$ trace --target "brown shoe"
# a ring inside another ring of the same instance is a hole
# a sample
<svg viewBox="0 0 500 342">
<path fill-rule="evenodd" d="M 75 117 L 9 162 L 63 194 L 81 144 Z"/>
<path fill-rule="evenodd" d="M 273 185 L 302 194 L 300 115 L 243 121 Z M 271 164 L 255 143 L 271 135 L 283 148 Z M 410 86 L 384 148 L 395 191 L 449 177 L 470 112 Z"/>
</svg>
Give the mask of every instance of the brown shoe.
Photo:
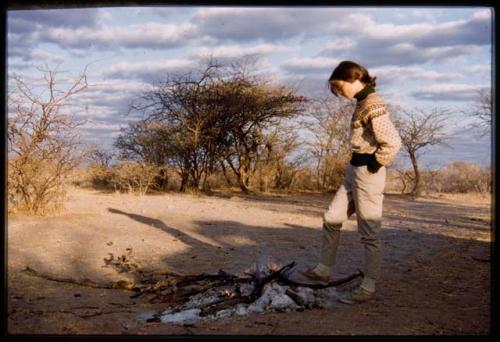
<svg viewBox="0 0 500 342">
<path fill-rule="evenodd" d="M 373 299 L 374 297 L 374 292 L 371 292 L 367 291 L 360 286 L 340 296 L 338 300 L 343 303 L 348 304 L 362 303 Z"/>
<path fill-rule="evenodd" d="M 330 277 L 328 276 L 323 276 L 319 275 L 313 271 L 313 268 L 302 271 L 298 271 L 298 273 L 304 276 L 310 280 L 314 281 L 316 283 L 323 285 L 328 285 L 330 281 Z"/>
</svg>

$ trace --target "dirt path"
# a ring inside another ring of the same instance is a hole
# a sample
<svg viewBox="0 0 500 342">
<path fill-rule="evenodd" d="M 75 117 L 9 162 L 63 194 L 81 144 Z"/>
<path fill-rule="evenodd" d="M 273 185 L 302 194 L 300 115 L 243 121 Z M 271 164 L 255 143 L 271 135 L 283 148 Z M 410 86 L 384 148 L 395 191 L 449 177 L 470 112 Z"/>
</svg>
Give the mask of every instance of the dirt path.
<svg viewBox="0 0 500 342">
<path fill-rule="evenodd" d="M 59 216 L 46 218 L 14 216 L 8 219 L 8 329 L 10 334 L 161 334 L 188 335 L 192 334 L 241 335 L 341 335 L 487 334 L 490 330 L 490 251 L 491 241 L 490 204 L 489 200 L 445 196 L 414 200 L 396 195 L 386 195 L 384 207 L 383 242 L 384 249 L 383 272 L 376 300 L 356 306 L 339 304 L 332 310 L 312 310 L 303 312 L 258 314 L 187 326 L 143 322 L 139 318 L 150 310 L 162 310 L 166 304 L 149 304 L 147 298 L 130 299 L 131 291 L 98 289 L 45 280 L 21 272 L 27 266 L 42 272 L 64 277 L 85 278 L 105 282 L 129 279 L 126 273 L 119 274 L 104 260 L 121 255 L 129 248 L 140 267 L 147 269 L 169 269 L 181 273 L 215 273 L 221 269 L 235 274 L 251 267 L 260 253 L 267 253 L 281 262 L 297 261 L 302 264 L 313 264 L 317 257 L 321 231 L 321 215 L 327 207 L 332 196 L 322 195 L 293 195 L 288 196 L 223 194 L 204 196 L 173 194 L 138 197 L 130 195 L 105 194 L 89 190 L 73 189 L 68 200 L 66 211 Z M 333 277 L 338 278 L 352 273 L 362 266 L 363 254 L 354 216 L 344 227 L 338 259 Z"/>
</svg>

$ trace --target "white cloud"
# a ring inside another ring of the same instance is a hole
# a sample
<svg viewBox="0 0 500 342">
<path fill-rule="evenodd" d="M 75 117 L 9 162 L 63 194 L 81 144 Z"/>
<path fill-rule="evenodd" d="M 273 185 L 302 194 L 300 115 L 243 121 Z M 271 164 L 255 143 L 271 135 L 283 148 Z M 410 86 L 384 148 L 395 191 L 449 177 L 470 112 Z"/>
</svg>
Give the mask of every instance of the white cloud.
<svg viewBox="0 0 500 342">
<path fill-rule="evenodd" d="M 112 82 L 106 81 L 108 82 L 100 82 L 96 84 L 91 88 L 88 89 L 88 91 L 97 92 L 95 93 L 110 92 L 114 93 L 117 92 L 136 92 L 151 88 L 148 84 L 146 84 L 139 82 L 133 82 L 129 81 L 123 82 Z"/>
<path fill-rule="evenodd" d="M 76 29 L 60 28 L 50 28 L 36 33 L 41 41 L 50 42 L 68 48 L 80 48 L 85 49 L 91 46 L 95 46 L 107 49 L 112 49 L 117 47 L 132 48 L 143 48 L 160 49 L 179 46 L 186 44 L 195 35 L 196 27 L 191 24 L 172 25 L 174 24 L 163 24 L 151 22 L 140 24 L 136 24 L 124 27 L 116 26 L 100 27 L 99 29 L 81 28 Z"/>
<path fill-rule="evenodd" d="M 329 90 L 328 85 L 328 81 L 329 73 L 323 75 L 317 74 L 304 75 L 292 74 L 283 75 L 280 81 L 287 85 L 294 87 L 298 90 L 299 94 L 313 97 L 320 96 L 318 97 L 332 96 Z"/>
<path fill-rule="evenodd" d="M 473 45 L 432 47 L 428 48 L 420 48 L 407 42 L 403 42 L 395 44 L 380 44 L 375 41 L 366 40 L 353 50 L 339 54 L 332 53 L 331 51 L 322 52 L 323 55 L 338 58 L 354 60 L 367 67 L 375 67 L 395 65 L 398 66 L 408 66 L 429 63 L 444 63 L 465 55 L 477 54 L 481 51 L 481 47 Z"/>
<path fill-rule="evenodd" d="M 411 95 L 415 98 L 419 100 L 442 101 L 473 101 L 477 99 L 477 94 L 478 90 L 485 87 L 482 85 L 458 84 L 452 83 L 447 84 L 438 84 L 427 86 L 423 89 L 412 92 Z"/>
<path fill-rule="evenodd" d="M 119 123 L 112 124 L 114 123 L 109 123 L 101 122 L 94 120 L 91 121 L 82 126 L 82 129 L 91 130 L 89 129 L 97 130 L 95 129 L 106 130 L 112 130 L 119 131 L 120 127 L 120 125 L 124 125 Z"/>
<path fill-rule="evenodd" d="M 106 15 L 99 9 L 95 8 L 81 8 L 77 9 L 62 9 L 40 10 L 23 10 L 9 11 L 7 15 L 9 30 L 15 33 L 24 33 L 40 29 L 43 27 L 69 27 L 73 28 L 84 27 L 96 27 L 101 21 L 106 19 Z"/>
<path fill-rule="evenodd" d="M 405 41 L 406 39 L 410 40 L 429 33 L 436 28 L 431 24 L 423 23 L 403 25 L 395 25 L 391 23 L 385 24 L 377 24 L 374 22 L 368 22 L 359 28 L 362 29 L 362 32 L 372 39 L 392 41 Z"/>
<path fill-rule="evenodd" d="M 307 8 L 294 8 L 290 7 L 270 8 L 240 8 L 216 7 L 214 8 L 204 8 L 196 11 L 192 18 L 191 22 L 197 25 L 202 36 L 210 36 L 219 40 L 246 41 L 259 40 L 270 41 L 285 40 L 299 36 L 303 36 L 312 32 L 316 34 L 332 32 L 332 27 L 353 9 L 336 7 L 326 8 L 311 7 Z"/>
<path fill-rule="evenodd" d="M 440 46 L 463 45 L 472 45 L 470 44 L 482 45 L 490 43 L 489 28 L 491 24 L 489 19 L 484 12 L 476 12 L 470 19 L 466 19 L 437 23 L 396 24 L 390 23 L 378 23 L 370 16 L 362 14 L 352 14 L 347 16 L 344 21 L 337 26 L 343 31 L 350 32 L 364 40 L 374 40 L 378 43 L 399 43 L 403 42 L 424 47 Z"/>
<path fill-rule="evenodd" d="M 491 20 L 492 9 L 486 9 L 486 8 L 477 11 L 473 13 L 472 18 L 476 19 L 480 19 Z"/>
<path fill-rule="evenodd" d="M 260 56 L 275 53 L 288 52 L 294 50 L 291 48 L 283 45 L 271 44 L 262 44 L 251 47 L 243 47 L 239 45 L 223 45 L 211 48 L 205 47 L 197 48 L 195 52 L 191 53 L 191 57 L 206 57 L 211 55 L 215 58 L 233 58 L 242 57 L 246 55 L 253 55 Z"/>
<path fill-rule="evenodd" d="M 354 39 L 350 38 L 340 38 L 342 39 L 337 39 L 326 45 L 325 45 L 324 49 L 326 50 L 335 51 L 342 50 L 346 50 L 354 48 L 357 44 L 357 43 Z"/>
<path fill-rule="evenodd" d="M 169 72 L 177 72 L 192 68 L 196 66 L 192 60 L 186 59 L 173 59 L 169 60 L 150 61 L 136 62 L 122 62 L 113 64 L 103 74 L 104 77 L 111 78 L 119 78 L 124 79 L 137 78 L 147 82 L 161 78 L 162 74 Z"/>
<path fill-rule="evenodd" d="M 476 64 L 465 68 L 465 71 L 472 73 L 490 73 L 491 71 L 491 64 L 487 64 L 481 63 L 483 64 Z"/>
<path fill-rule="evenodd" d="M 435 20 L 435 15 L 432 11 L 428 11 L 420 9 L 415 9 L 410 13 L 416 18 L 418 18 L 431 21 Z"/>
<path fill-rule="evenodd" d="M 320 73 L 331 72 L 341 61 L 338 59 L 323 57 L 314 57 L 312 58 L 294 58 L 290 59 L 283 63 L 281 67 L 286 70 L 291 72 L 298 73 Z"/>
<path fill-rule="evenodd" d="M 93 122 L 97 121 L 104 122 L 120 122 L 125 120 L 125 114 L 128 113 L 130 104 L 137 98 L 141 92 L 150 89 L 147 85 L 143 83 L 130 81 L 113 82 L 91 83 L 91 86 L 75 96 L 72 103 L 79 108 L 85 109 L 85 114 L 78 114 L 78 119 Z"/>
<path fill-rule="evenodd" d="M 387 83 L 396 83 L 406 81 L 430 80 L 433 81 L 449 81 L 464 78 L 464 75 L 458 72 L 439 72 L 422 67 L 414 66 L 406 67 L 408 66 L 384 66 L 384 67 L 371 68 L 370 72 L 372 75 L 377 77 L 377 81 Z"/>
<path fill-rule="evenodd" d="M 467 19 L 436 23 L 396 24 L 384 22 L 379 24 L 371 16 L 364 14 L 351 14 L 336 23 L 334 32 L 346 34 L 356 44 L 346 44 L 343 49 L 336 49 L 334 45 L 329 45 L 319 52 L 320 55 L 337 58 L 356 60 L 363 64 L 373 67 L 387 65 L 407 65 L 424 64 L 428 62 L 440 63 L 457 57 L 475 54 L 481 51 L 481 46 L 491 44 L 491 21 L 485 19 L 484 15 L 476 15 Z"/>
<path fill-rule="evenodd" d="M 33 66 L 34 64 L 31 62 L 26 61 L 17 59 L 8 59 L 7 64 L 7 68 L 10 69 L 23 69 L 28 68 Z"/>
</svg>

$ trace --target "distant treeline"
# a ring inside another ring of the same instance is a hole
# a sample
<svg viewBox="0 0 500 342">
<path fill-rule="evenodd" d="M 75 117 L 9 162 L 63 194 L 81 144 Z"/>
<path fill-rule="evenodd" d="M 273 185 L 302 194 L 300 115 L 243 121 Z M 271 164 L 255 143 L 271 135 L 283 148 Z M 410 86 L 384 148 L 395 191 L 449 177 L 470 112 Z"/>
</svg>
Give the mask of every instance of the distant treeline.
<svg viewBox="0 0 500 342">
<path fill-rule="evenodd" d="M 260 73 L 250 59 L 244 58 L 235 62 L 225 64 L 209 58 L 199 69 L 182 74 L 168 74 L 133 101 L 129 111 L 142 118 L 131 121 L 114 141 L 113 151 L 88 146 L 83 149 L 76 136 L 80 124 L 64 111 L 71 107 L 69 100 L 88 87 L 86 69 L 75 83 L 65 90 L 56 89 L 56 73 L 45 69 L 43 77 L 48 91 L 38 96 L 19 74 L 13 78 L 16 85 L 8 95 L 9 107 L 8 127 L 9 149 L 9 211 L 23 210 L 33 213 L 42 213 L 57 208 L 64 199 L 64 185 L 80 164 L 87 163 L 86 177 L 74 180 L 76 184 L 109 190 L 134 192 L 143 194 L 154 191 L 184 191 L 208 192 L 221 187 L 237 188 L 244 192 L 255 191 L 335 191 L 342 182 L 350 156 L 349 135 L 351 117 L 354 107 L 353 102 L 333 97 L 313 98 L 300 95 L 295 88 L 273 82 Z M 412 162 L 412 170 L 404 170 L 394 165 L 391 172 L 399 177 L 402 192 L 418 195 L 426 188 L 438 191 L 491 191 L 489 172 L 471 164 L 455 163 L 438 171 L 419 170 L 418 152 L 421 147 L 445 143 L 448 138 L 445 127 L 450 113 L 447 109 L 410 110 L 389 106 L 403 143 L 402 153 L 406 153 Z"/>
</svg>

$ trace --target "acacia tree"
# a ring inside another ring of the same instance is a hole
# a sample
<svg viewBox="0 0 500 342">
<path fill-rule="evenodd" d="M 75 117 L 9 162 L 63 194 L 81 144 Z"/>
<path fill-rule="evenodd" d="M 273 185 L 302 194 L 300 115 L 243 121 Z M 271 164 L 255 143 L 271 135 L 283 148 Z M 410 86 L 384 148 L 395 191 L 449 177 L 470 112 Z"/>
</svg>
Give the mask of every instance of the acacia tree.
<svg viewBox="0 0 500 342">
<path fill-rule="evenodd" d="M 350 149 L 349 133 L 352 114 L 354 108 L 351 102 L 335 99 L 324 99 L 320 98 L 313 101 L 308 113 L 308 117 L 302 120 L 302 124 L 313 137 L 305 143 L 315 162 L 316 185 L 317 189 L 335 188 L 339 186 L 339 183 L 344 173 L 345 166 L 348 160 Z"/>
<path fill-rule="evenodd" d="M 450 116 L 449 110 L 445 109 L 434 108 L 429 110 L 418 109 L 414 110 L 407 110 L 399 109 L 399 114 L 394 121 L 394 123 L 399 132 L 402 142 L 403 147 L 406 151 L 411 161 L 414 173 L 412 195 L 417 196 L 421 195 L 422 189 L 422 178 L 418 163 L 418 155 L 422 148 L 427 146 L 442 145 L 448 146 L 445 141 L 453 136 L 447 129 Z"/>
<path fill-rule="evenodd" d="M 45 67 L 37 69 L 43 73 L 43 79 L 30 82 L 20 74 L 13 74 L 11 78 L 13 83 L 8 95 L 9 112 L 8 117 L 8 152 L 9 156 L 8 173 L 8 185 L 9 199 L 12 209 L 16 208 L 35 214 L 41 213 L 50 209 L 57 209 L 62 203 L 64 196 L 64 181 L 69 174 L 82 160 L 83 154 L 78 142 L 77 128 L 83 122 L 76 122 L 68 110 L 75 110 L 76 104 L 69 102 L 76 95 L 88 87 L 86 72 L 87 68 L 65 89 L 61 89 L 56 85 L 58 72 Z M 42 86 L 34 86 L 41 81 Z"/>
<path fill-rule="evenodd" d="M 205 94 L 210 85 L 218 76 L 221 65 L 209 60 L 206 66 L 201 70 L 189 72 L 185 74 L 167 74 L 165 81 L 160 82 L 151 90 L 144 93 L 131 107 L 131 111 L 140 111 L 145 115 L 142 123 L 132 126 L 119 137 L 114 145 L 122 151 L 123 156 L 134 156 L 145 161 L 152 157 L 151 152 L 157 155 L 157 161 L 163 164 L 171 164 L 176 166 L 181 179 L 180 192 L 185 191 L 188 186 L 198 187 L 203 174 L 209 173 L 213 162 L 211 153 L 207 153 L 206 147 L 213 148 L 207 141 L 206 128 L 213 124 L 213 114 L 210 110 L 210 103 L 207 103 Z M 151 129 L 154 125 L 158 128 L 154 136 Z"/>
<path fill-rule="evenodd" d="M 184 191 L 187 186 L 205 189 L 207 177 L 220 165 L 224 170 L 231 169 L 237 177 L 240 188 L 244 191 L 248 190 L 249 180 L 254 171 L 252 167 L 259 147 L 263 142 L 263 131 L 279 118 L 291 116 L 299 112 L 299 106 L 305 99 L 295 95 L 293 90 L 283 87 L 271 86 L 257 76 L 250 75 L 248 61 L 227 65 L 223 65 L 209 58 L 201 70 L 180 75 L 171 74 L 162 82 L 152 90 L 147 92 L 133 105 L 132 110 L 141 111 L 145 117 L 144 121 L 160 123 L 169 130 L 163 142 L 153 138 L 153 142 L 168 145 L 168 162 L 173 162 L 177 166 L 181 179 L 180 191 Z M 130 143 L 117 146 L 134 152 Z"/>
<path fill-rule="evenodd" d="M 490 88 L 485 88 L 477 90 L 477 96 L 475 102 L 470 109 L 467 110 L 463 113 L 477 120 L 475 123 L 471 124 L 471 128 L 480 128 L 480 135 L 484 136 L 489 133 L 491 129 L 492 119 L 492 95 L 491 97 L 492 89 Z"/>
<path fill-rule="evenodd" d="M 225 117 L 230 117 L 234 118 L 232 123 L 224 131 L 228 133 L 226 138 L 228 143 L 224 152 L 224 159 L 237 177 L 241 191 L 248 191 L 250 182 L 256 171 L 256 161 L 259 155 L 259 147 L 267 144 L 264 131 L 270 127 L 278 125 L 279 119 L 292 117 L 301 112 L 301 105 L 307 100 L 303 97 L 295 95 L 295 90 L 287 87 L 271 87 L 262 82 L 239 85 L 241 87 L 231 87 L 231 92 L 238 101 L 233 102 L 233 106 L 226 106 L 221 114 Z"/>
</svg>

